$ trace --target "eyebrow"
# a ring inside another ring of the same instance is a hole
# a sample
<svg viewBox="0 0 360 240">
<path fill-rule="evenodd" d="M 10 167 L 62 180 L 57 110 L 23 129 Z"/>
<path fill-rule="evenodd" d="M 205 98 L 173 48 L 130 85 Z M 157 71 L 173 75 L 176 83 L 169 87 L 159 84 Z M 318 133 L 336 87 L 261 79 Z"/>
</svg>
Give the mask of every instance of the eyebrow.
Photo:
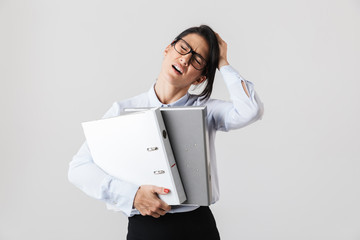
<svg viewBox="0 0 360 240">
<path fill-rule="evenodd" d="M 179 38 L 182 40 L 189 46 L 192 51 L 193 52 L 198 55 L 205 60 L 206 63 L 207 61 L 205 57 L 204 57 L 200 54 L 193 50 L 193 49 L 187 41 L 182 38 Z"/>
</svg>

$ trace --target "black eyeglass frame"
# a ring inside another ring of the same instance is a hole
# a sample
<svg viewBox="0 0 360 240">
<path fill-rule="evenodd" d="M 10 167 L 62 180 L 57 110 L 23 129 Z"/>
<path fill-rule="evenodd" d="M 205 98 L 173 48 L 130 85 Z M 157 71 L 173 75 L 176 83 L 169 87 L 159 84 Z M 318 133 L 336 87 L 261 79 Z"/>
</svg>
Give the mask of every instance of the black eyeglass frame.
<svg viewBox="0 0 360 240">
<path fill-rule="evenodd" d="M 190 53 L 192 54 L 190 63 L 191 63 L 192 66 L 196 69 L 200 71 L 205 69 L 207 65 L 207 62 L 204 57 L 203 57 L 198 53 L 194 51 L 191 47 L 184 39 L 180 38 L 178 38 L 173 41 L 171 45 L 174 47 L 175 51 L 181 55 L 186 55 Z M 179 52 L 175 47 L 176 43 L 180 41 L 181 39 L 187 46 L 190 50 L 190 51 L 184 54 Z M 193 59 L 194 59 L 194 55 L 199 56 L 205 63 L 204 67 L 200 68 L 200 69 L 195 67 L 192 63 Z"/>
</svg>

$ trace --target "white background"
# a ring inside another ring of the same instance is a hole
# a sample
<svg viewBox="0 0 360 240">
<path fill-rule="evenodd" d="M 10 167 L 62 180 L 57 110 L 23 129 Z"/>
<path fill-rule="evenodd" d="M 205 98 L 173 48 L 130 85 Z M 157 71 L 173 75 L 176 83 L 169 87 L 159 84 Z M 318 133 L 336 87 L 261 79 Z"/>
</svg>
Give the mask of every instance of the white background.
<svg viewBox="0 0 360 240">
<path fill-rule="evenodd" d="M 219 166 L 221 200 L 212 207 L 222 239 L 300 240 L 323 239 L 360 240 L 360 150 L 359 146 L 360 100 L 360 2 L 355 0 L 241 1 L 183 1 L 35 0 L 31 1 L 0 0 L 0 151 L 0 240 L 45 239 L 61 240 L 94 239 L 126 239 L 127 218 L 123 215 L 106 210 L 104 204 L 87 196 L 67 181 L 68 164 L 84 140 L 80 122 L 99 119 L 115 100 L 121 100 L 148 90 L 159 72 L 164 50 L 177 34 L 189 27 L 207 23 L 228 42 L 229 62 L 247 79 L 253 82 L 265 106 L 264 119 L 246 128 L 227 133 L 219 133 L 217 139 L 217 155 Z M 228 93 L 221 76 L 218 72 L 213 97 L 228 100 Z"/>
</svg>

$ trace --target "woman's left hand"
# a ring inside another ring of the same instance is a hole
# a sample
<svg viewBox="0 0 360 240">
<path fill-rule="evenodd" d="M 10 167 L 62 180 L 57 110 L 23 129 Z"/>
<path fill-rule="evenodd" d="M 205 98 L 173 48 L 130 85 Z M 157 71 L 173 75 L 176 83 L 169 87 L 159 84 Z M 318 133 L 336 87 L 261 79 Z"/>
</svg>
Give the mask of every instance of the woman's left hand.
<svg viewBox="0 0 360 240">
<path fill-rule="evenodd" d="M 219 70 L 222 66 L 229 65 L 228 61 L 227 60 L 227 43 L 220 37 L 218 33 L 216 33 L 217 39 L 218 40 L 220 53 L 219 58 L 218 68 Z"/>
</svg>

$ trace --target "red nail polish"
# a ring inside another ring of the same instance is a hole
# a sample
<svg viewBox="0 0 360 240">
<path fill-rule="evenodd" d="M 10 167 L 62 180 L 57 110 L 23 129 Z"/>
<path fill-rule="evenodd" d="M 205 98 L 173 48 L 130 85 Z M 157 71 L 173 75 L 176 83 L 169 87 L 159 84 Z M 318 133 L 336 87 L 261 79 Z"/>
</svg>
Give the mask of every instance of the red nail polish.
<svg viewBox="0 0 360 240">
<path fill-rule="evenodd" d="M 165 194 L 166 193 L 169 193 L 169 189 L 164 189 Z"/>
</svg>

